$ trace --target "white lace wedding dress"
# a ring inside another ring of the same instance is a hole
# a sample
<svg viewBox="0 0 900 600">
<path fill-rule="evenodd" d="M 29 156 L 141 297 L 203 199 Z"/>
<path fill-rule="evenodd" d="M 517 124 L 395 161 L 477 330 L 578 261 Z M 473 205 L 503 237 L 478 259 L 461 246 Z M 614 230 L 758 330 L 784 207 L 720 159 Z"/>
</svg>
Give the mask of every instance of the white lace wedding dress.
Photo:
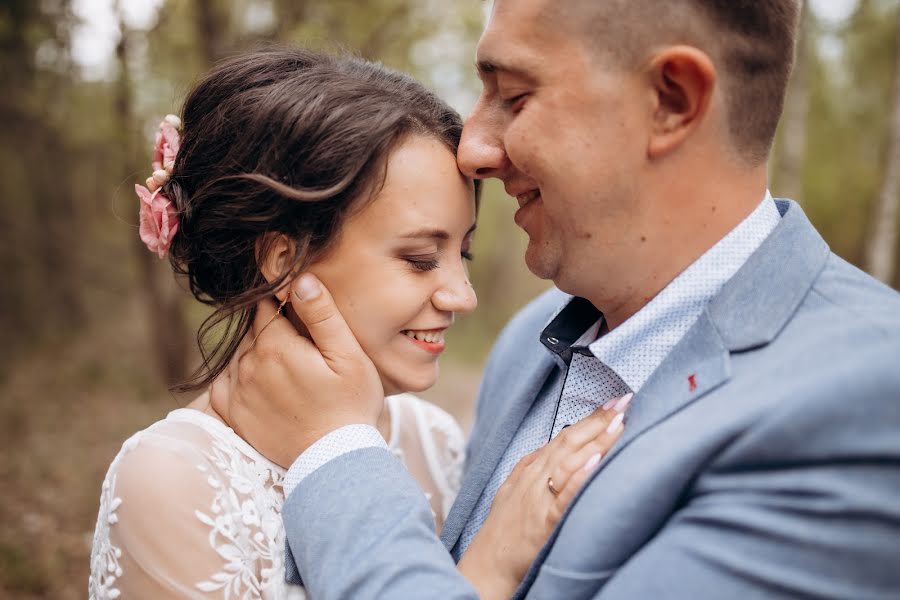
<svg viewBox="0 0 900 600">
<path fill-rule="evenodd" d="M 221 421 L 199 410 L 183 407 L 127 440 L 111 465 L 102 486 L 99 515 L 93 541 L 89 595 L 91 600 L 171 598 L 294 600 L 307 598 L 302 588 L 284 583 L 284 530 L 281 518 L 284 469 L 268 461 Z M 436 526 L 440 528 L 458 491 L 464 457 L 464 439 L 456 422 L 444 411 L 410 394 L 387 397 L 391 426 L 389 447 L 419 482 L 435 513 Z"/>
</svg>

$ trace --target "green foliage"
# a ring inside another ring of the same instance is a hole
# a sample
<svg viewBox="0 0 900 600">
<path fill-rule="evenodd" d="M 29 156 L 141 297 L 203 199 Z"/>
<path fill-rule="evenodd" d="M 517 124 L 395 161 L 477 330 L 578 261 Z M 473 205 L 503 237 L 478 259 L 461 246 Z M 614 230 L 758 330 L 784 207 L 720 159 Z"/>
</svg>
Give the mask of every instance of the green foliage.
<svg viewBox="0 0 900 600">
<path fill-rule="evenodd" d="M 829 28 L 814 22 L 809 28 L 819 52 L 813 56 L 809 66 L 811 87 L 803 181 L 805 209 L 834 251 L 855 264 L 862 265 L 866 238 L 869 232 L 872 209 L 884 175 L 890 113 L 894 100 L 891 96 L 895 57 L 898 4 L 894 1 L 872 0 L 861 2 L 849 22 Z M 822 48 L 828 50 L 826 59 L 822 55 Z M 900 287 L 899 275 L 894 287 Z"/>
</svg>

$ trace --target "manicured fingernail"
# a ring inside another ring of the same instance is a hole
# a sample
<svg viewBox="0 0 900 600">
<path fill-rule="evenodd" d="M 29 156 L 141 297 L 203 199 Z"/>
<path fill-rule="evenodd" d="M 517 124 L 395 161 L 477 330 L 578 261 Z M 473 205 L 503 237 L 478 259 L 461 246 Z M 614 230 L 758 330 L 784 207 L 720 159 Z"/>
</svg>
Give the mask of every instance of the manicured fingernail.
<svg viewBox="0 0 900 600">
<path fill-rule="evenodd" d="M 587 472 L 591 472 L 595 469 L 602 459 L 603 455 L 602 453 L 598 453 L 589 458 L 583 466 L 583 470 Z"/>
<path fill-rule="evenodd" d="M 300 277 L 295 294 L 300 301 L 308 301 L 316 299 L 321 293 L 321 288 L 314 276 L 307 274 L 300 275 Z"/>
<path fill-rule="evenodd" d="M 618 413 L 615 417 L 610 423 L 607 429 L 607 433 L 611 434 L 615 432 L 622 426 L 624 419 L 624 413 Z"/>
<path fill-rule="evenodd" d="M 620 412 L 624 412 L 635 395 L 632 393 L 628 393 L 618 400 L 614 407 L 616 411 Z"/>
<path fill-rule="evenodd" d="M 615 407 L 619 401 L 617 397 L 606 402 L 602 405 L 602 407 L 604 411 L 608 411 Z"/>
</svg>

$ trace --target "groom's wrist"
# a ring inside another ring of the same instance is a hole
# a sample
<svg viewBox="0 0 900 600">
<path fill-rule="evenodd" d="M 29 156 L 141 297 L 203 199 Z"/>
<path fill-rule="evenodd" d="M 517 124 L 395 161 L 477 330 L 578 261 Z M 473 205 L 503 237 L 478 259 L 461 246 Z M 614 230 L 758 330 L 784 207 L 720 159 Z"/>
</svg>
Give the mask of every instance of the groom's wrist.
<svg viewBox="0 0 900 600">
<path fill-rule="evenodd" d="M 342 427 L 327 434 L 311 445 L 295 460 L 286 473 L 283 483 L 283 489 L 286 498 L 308 476 L 316 470 L 331 461 L 347 453 L 364 448 L 387 448 L 387 444 L 377 429 L 370 425 L 355 424 Z"/>
</svg>

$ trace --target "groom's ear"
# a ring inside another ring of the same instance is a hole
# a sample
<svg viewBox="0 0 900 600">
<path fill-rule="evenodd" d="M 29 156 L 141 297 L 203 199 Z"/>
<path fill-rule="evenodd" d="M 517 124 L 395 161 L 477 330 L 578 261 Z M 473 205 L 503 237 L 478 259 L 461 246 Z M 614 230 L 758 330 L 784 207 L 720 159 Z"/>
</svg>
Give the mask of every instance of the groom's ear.
<svg viewBox="0 0 900 600">
<path fill-rule="evenodd" d="M 276 233 L 271 233 L 260 236 L 256 243 L 256 258 L 260 271 L 267 282 L 271 283 L 283 275 L 293 262 L 296 244 L 284 234 Z M 292 279 L 289 277 L 276 292 L 276 297 L 282 302 L 289 293 Z"/>
<path fill-rule="evenodd" d="M 709 112 L 716 86 L 717 74 L 711 59 L 707 54 L 696 48 L 688 46 L 672 46 L 658 53 L 650 63 L 648 73 L 653 90 L 655 104 L 648 150 L 649 158 L 662 157 L 679 147 L 700 125 Z"/>
</svg>

